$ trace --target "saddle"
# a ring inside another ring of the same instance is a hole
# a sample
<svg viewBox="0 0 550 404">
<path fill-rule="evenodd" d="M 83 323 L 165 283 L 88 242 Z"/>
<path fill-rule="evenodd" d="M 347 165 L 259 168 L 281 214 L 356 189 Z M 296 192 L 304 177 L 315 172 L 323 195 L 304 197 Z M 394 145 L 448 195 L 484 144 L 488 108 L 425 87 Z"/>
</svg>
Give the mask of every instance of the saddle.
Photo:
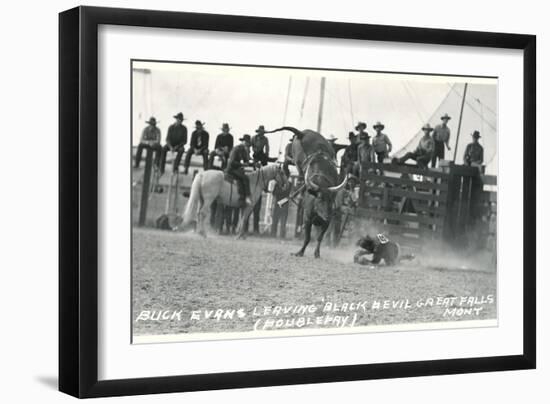
<svg viewBox="0 0 550 404">
<path fill-rule="evenodd" d="M 224 181 L 230 185 L 230 197 L 228 198 L 232 199 L 232 196 L 234 191 L 234 187 L 236 187 L 236 192 L 238 193 L 239 197 L 240 200 L 244 201 L 244 196 L 242 186 L 238 180 L 230 174 L 226 172 L 224 172 Z"/>
</svg>

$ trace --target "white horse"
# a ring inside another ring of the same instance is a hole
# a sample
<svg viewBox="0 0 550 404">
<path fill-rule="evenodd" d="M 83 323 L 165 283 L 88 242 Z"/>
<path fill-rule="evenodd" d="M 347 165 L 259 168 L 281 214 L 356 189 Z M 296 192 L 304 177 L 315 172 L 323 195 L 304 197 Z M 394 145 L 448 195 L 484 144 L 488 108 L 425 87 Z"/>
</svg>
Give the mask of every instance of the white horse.
<svg viewBox="0 0 550 404">
<path fill-rule="evenodd" d="M 183 228 L 196 221 L 198 233 L 206 237 L 204 222 L 210 209 L 211 204 L 214 200 L 226 206 L 237 207 L 241 206 L 240 196 L 238 190 L 238 184 L 234 181 L 229 182 L 225 180 L 225 173 L 218 170 L 203 171 L 196 175 L 191 186 L 189 198 L 183 216 Z M 254 206 L 262 195 L 262 191 L 266 190 L 270 181 L 274 179 L 280 184 L 286 183 L 287 178 L 279 164 L 261 167 L 257 170 L 247 174 L 250 184 L 250 198 L 252 203 L 244 208 L 239 222 L 237 239 L 243 237 L 244 233 L 243 223 L 247 220 L 253 210 Z"/>
</svg>

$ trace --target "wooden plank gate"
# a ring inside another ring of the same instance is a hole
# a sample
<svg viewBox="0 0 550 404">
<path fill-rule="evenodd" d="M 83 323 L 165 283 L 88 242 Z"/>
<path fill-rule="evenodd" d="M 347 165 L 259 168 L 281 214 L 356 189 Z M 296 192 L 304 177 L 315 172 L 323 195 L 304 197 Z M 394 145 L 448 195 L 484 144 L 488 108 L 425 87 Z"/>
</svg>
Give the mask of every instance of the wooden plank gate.
<svg viewBox="0 0 550 404">
<path fill-rule="evenodd" d="M 481 208 L 483 203 L 487 204 L 487 198 L 495 201 L 492 210 L 496 209 L 496 191 L 491 198 L 484 190 L 484 183 L 488 182 L 496 184 L 496 177 L 481 176 L 478 168 L 452 165 L 435 169 L 424 169 L 414 165 L 403 165 L 370 163 L 363 166 L 361 170 L 359 206 L 358 215 L 369 224 L 370 231 L 383 232 L 396 238 L 400 243 L 416 248 L 439 241 L 451 243 L 455 246 L 467 246 L 469 235 L 478 228 L 486 212 Z"/>
<path fill-rule="evenodd" d="M 358 215 L 370 222 L 368 226 L 374 228 L 376 232 L 383 232 L 397 238 L 400 243 L 414 247 L 420 247 L 426 239 L 441 238 L 443 231 L 447 207 L 448 185 L 449 174 L 441 171 L 420 169 L 416 166 L 371 163 L 363 166 L 361 171 Z"/>
</svg>

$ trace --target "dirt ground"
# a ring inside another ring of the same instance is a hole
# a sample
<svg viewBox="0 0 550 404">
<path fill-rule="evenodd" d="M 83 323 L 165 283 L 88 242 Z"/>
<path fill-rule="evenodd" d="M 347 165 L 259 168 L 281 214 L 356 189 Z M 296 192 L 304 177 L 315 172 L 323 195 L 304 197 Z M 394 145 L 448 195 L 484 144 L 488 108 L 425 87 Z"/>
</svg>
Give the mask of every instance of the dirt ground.
<svg viewBox="0 0 550 404">
<path fill-rule="evenodd" d="M 299 242 L 252 237 L 240 241 L 228 236 L 209 236 L 206 240 L 192 233 L 181 233 L 147 229 L 133 229 L 133 335 L 171 334 L 230 331 L 252 331 L 258 319 L 284 319 L 325 316 L 349 316 L 356 326 L 490 319 L 496 319 L 496 272 L 492 269 L 452 266 L 453 260 L 438 262 L 432 257 L 421 256 L 395 267 L 369 267 L 352 263 L 353 248 L 332 249 L 325 246 L 321 252 L 321 259 L 314 259 L 311 244 L 303 258 L 292 257 L 290 253 L 299 249 Z M 311 328 L 332 327 L 344 324 L 327 320 L 327 323 L 304 325 Z M 278 305 L 280 310 L 287 309 L 287 313 L 273 311 Z M 313 310 L 304 315 L 305 306 Z M 288 328 L 296 328 L 296 323 L 291 323 Z M 480 309 L 472 312 L 469 308 Z"/>
</svg>

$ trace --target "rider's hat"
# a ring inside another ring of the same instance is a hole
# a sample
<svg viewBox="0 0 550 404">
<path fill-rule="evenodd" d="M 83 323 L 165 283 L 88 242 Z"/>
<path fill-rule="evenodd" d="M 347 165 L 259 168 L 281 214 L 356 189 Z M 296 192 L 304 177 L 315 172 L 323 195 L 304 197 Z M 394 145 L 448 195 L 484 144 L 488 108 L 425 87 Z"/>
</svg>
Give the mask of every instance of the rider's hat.
<svg viewBox="0 0 550 404">
<path fill-rule="evenodd" d="M 250 144 L 251 142 L 251 136 L 249 134 L 245 134 L 238 140 L 240 141 L 244 141 Z"/>
<path fill-rule="evenodd" d="M 429 123 L 426 123 L 422 128 L 423 131 L 427 131 L 430 132 L 434 130 L 430 125 Z"/>
</svg>

